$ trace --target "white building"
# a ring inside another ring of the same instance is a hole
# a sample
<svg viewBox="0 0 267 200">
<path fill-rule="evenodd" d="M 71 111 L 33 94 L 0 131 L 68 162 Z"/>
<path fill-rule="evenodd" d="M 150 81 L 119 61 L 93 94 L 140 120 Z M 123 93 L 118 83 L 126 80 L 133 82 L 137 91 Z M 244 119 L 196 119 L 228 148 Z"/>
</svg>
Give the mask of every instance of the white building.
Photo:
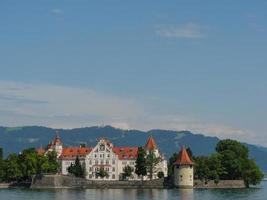
<svg viewBox="0 0 267 200">
<path fill-rule="evenodd" d="M 57 135 L 54 141 L 50 142 L 46 149 L 37 149 L 38 153 L 45 153 L 49 151 L 53 150 L 57 152 L 58 158 L 61 164 L 61 172 L 64 176 L 68 174 L 68 168 L 73 162 L 73 165 L 77 156 L 84 167 L 86 174 L 86 179 L 93 180 L 119 180 L 123 179 L 124 167 L 129 166 L 135 169 L 135 162 L 137 157 L 138 147 L 117 147 L 112 144 L 109 140 L 103 138 L 99 139 L 95 147 L 64 147 L 58 135 Z M 154 171 L 153 179 L 157 179 L 157 172 L 163 172 L 165 177 L 167 176 L 167 162 L 165 158 L 158 148 L 153 138 L 150 136 L 144 148 L 147 152 L 152 151 L 154 152 L 156 156 L 160 158 L 160 161 L 157 165 Z M 99 174 L 100 169 L 104 170 L 109 176 L 100 179 Z M 139 178 L 133 171 L 132 176 L 127 179 L 131 180 L 138 180 Z M 148 179 L 148 177 L 144 177 L 144 179 Z"/>
</svg>

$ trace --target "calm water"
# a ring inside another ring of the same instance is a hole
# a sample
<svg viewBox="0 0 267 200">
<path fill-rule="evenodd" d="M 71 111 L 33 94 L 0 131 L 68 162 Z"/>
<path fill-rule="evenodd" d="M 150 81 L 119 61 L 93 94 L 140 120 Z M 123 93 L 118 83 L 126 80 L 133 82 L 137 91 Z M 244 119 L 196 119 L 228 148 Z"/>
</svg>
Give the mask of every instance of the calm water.
<svg viewBox="0 0 267 200">
<path fill-rule="evenodd" d="M 0 200 L 64 200 L 131 200 L 135 199 L 140 200 L 148 200 L 152 199 L 159 200 L 198 200 L 237 200 L 241 199 L 260 200 L 267 200 L 267 182 L 265 181 L 257 188 L 246 189 L 216 190 L 161 190 L 154 189 L 152 190 L 140 190 L 130 189 L 124 190 L 118 189 L 114 190 L 106 189 L 102 190 L 98 189 L 78 190 L 40 190 L 18 189 L 0 189 Z"/>
</svg>

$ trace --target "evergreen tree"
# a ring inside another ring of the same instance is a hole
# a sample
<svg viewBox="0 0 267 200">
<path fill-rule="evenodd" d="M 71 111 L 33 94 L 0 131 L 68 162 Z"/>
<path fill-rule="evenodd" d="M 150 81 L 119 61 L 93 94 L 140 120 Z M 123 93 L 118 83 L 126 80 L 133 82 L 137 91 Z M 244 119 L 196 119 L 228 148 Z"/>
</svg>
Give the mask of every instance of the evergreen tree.
<svg viewBox="0 0 267 200">
<path fill-rule="evenodd" d="M 123 168 L 124 176 L 125 178 L 133 176 L 132 175 L 132 171 L 133 173 L 134 169 L 128 165 Z"/>
<path fill-rule="evenodd" d="M 135 165 L 135 172 L 139 177 L 140 175 L 143 181 L 143 176 L 147 175 L 146 159 L 145 156 L 146 158 L 146 153 L 144 149 L 142 148 L 144 147 L 139 147 L 138 149 L 136 162 Z"/>
<path fill-rule="evenodd" d="M 85 172 L 83 167 L 80 162 L 78 156 L 77 156 L 75 160 L 75 163 L 70 165 L 67 170 L 68 170 L 69 173 L 74 175 L 74 176 L 83 178 L 85 176 Z"/>
<path fill-rule="evenodd" d="M 175 153 L 169 158 L 168 165 L 168 177 L 172 177 L 173 175 L 174 167 L 173 169 L 173 164 L 176 160 L 178 156 L 178 155 L 179 154 Z"/>
</svg>

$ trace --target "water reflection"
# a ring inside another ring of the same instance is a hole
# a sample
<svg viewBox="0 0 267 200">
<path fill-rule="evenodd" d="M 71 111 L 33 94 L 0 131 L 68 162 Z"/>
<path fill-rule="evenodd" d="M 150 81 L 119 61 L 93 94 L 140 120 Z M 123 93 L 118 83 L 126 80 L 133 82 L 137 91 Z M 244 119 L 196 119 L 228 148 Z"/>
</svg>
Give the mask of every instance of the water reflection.
<svg viewBox="0 0 267 200">
<path fill-rule="evenodd" d="M 194 190 L 188 189 L 171 189 L 173 190 L 149 189 L 140 190 L 132 189 L 98 189 L 76 190 L 63 189 L 61 190 L 40 190 L 18 189 L 4 189 L 0 190 L 0 200 L 19 200 L 23 199 L 38 200 L 265 200 L 267 195 L 267 182 L 263 182 L 260 188 L 242 189 L 198 189 Z"/>
<path fill-rule="evenodd" d="M 194 198 L 194 191 L 191 189 L 169 190 L 147 189 L 142 189 L 138 190 L 134 189 L 89 189 L 85 190 L 58 190 L 58 191 L 54 193 L 54 198 L 52 199 L 59 200 L 78 200 L 82 199 L 87 200 L 91 200 L 95 199 L 100 200 L 151 200 L 149 199 L 158 200 L 169 200 L 173 199 L 178 200 L 193 200 Z"/>
</svg>

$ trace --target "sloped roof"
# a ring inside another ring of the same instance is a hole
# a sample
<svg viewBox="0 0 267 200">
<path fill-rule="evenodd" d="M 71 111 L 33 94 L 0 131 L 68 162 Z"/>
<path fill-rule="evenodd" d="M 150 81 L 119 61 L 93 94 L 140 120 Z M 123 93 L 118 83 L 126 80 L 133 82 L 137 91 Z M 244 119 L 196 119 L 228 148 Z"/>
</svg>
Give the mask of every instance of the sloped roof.
<svg viewBox="0 0 267 200">
<path fill-rule="evenodd" d="M 84 157 L 91 152 L 92 148 L 88 147 L 66 147 L 68 148 L 63 148 L 62 153 L 60 156 L 61 159 L 73 158 L 74 160 L 77 156 L 81 157 Z"/>
<path fill-rule="evenodd" d="M 44 155 L 46 151 L 44 148 L 39 148 L 37 149 L 36 150 L 37 154 L 40 155 Z"/>
<path fill-rule="evenodd" d="M 187 152 L 185 147 L 182 147 L 176 160 L 174 163 L 174 165 L 193 165 L 193 163 L 190 158 Z"/>
<path fill-rule="evenodd" d="M 113 147 L 113 150 L 116 155 L 118 155 L 119 159 L 136 159 L 137 157 L 138 147 Z"/>
<path fill-rule="evenodd" d="M 152 150 L 157 149 L 157 146 L 152 136 L 150 136 L 147 141 L 146 146 L 145 144 L 145 149 Z"/>
</svg>

